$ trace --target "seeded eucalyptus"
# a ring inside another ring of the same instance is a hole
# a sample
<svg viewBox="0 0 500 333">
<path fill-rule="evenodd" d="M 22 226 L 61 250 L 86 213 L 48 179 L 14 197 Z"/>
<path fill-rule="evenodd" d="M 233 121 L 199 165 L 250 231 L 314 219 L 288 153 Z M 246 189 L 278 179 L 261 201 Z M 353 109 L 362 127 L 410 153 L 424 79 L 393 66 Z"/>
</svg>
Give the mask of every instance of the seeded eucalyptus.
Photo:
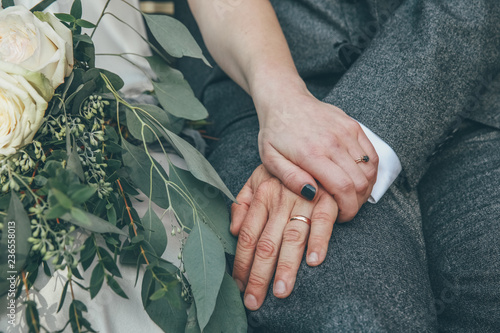
<svg viewBox="0 0 500 333">
<path fill-rule="evenodd" d="M 33 140 L 9 155 L 0 157 L 0 294 L 7 290 L 5 271 L 17 271 L 16 296 L 25 298 L 26 324 L 32 332 L 48 331 L 41 324 L 36 302 L 29 294 L 42 266 L 44 274 L 51 276 L 56 269 L 67 272 L 57 311 L 65 311 L 69 319 L 59 330 L 94 331 L 92 323 L 87 320 L 88 307 L 75 297 L 74 289 L 80 288 L 94 298 L 105 285 L 124 299 L 128 298 L 121 286 L 118 262 L 136 266 L 138 273 L 144 271 L 142 282 L 142 308 L 159 327 L 168 332 L 219 332 L 221 327 L 230 327 L 232 331 L 246 331 L 246 317 L 238 289 L 226 270 L 225 253 L 234 254 L 237 240 L 229 233 L 229 218 L 223 195 L 234 198 L 211 166 L 201 154 L 179 136 L 184 120 L 197 121 L 204 119 L 208 113 L 196 98 L 180 72 L 170 66 L 169 57 L 160 54 L 146 59 L 158 78 L 153 83 L 158 104 L 133 104 L 118 91 L 124 84 L 120 77 L 108 71 L 94 67 L 95 55 L 91 38 L 80 33 L 82 27 L 91 28 L 95 25 L 81 19 L 81 0 L 75 0 L 70 14 L 56 15 L 73 33 L 74 69 L 55 91 Z M 179 22 L 169 17 L 143 14 L 154 36 L 171 57 L 191 56 L 206 61 L 194 39 Z M 16 228 L 16 264 L 7 268 L 8 225 L 15 221 Z M 177 265 L 162 259 L 169 237 L 176 237 L 180 240 Z M 173 217 L 169 236 L 161 219 L 152 208 L 153 203 Z M 147 196 L 148 210 L 142 217 L 136 212 L 134 200 L 141 192 Z M 179 168 L 171 162 L 166 152 L 173 149 L 184 159 L 189 170 Z M 157 143 L 168 166 L 166 171 L 150 153 L 151 143 Z M 42 1 L 36 8 L 43 10 L 51 1 Z M 83 279 L 82 272 L 90 272 L 90 279 Z"/>
</svg>

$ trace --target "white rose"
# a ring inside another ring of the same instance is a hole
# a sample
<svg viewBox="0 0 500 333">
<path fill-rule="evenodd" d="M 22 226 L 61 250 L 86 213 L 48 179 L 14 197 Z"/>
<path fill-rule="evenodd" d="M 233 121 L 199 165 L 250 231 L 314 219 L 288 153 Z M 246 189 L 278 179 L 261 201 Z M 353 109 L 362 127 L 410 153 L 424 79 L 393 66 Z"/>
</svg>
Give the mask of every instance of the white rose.
<svg viewBox="0 0 500 333">
<path fill-rule="evenodd" d="M 54 89 L 57 88 L 72 71 L 73 63 L 72 32 L 50 13 L 39 13 L 33 14 L 29 10 L 22 6 L 14 6 L 0 11 L 0 61 L 6 62 L 20 66 L 32 72 L 39 72 L 45 75 L 50 81 Z"/>
<path fill-rule="evenodd" d="M 48 102 L 52 97 L 54 91 L 48 79 L 42 74 L 28 71 L 24 68 L 3 62 L 0 62 L 0 155 L 7 156 L 13 154 L 21 147 L 30 143 L 41 125 Z"/>
</svg>

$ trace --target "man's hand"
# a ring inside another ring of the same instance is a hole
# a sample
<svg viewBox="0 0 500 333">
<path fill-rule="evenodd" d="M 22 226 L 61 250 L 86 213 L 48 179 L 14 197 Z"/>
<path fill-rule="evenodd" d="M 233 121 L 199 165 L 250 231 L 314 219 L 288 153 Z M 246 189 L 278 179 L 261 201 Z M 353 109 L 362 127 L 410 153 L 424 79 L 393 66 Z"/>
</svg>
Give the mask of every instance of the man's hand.
<svg viewBox="0 0 500 333">
<path fill-rule="evenodd" d="M 261 306 L 266 296 L 269 284 L 276 271 L 273 290 L 276 297 L 283 298 L 289 296 L 294 286 L 297 272 L 307 243 L 307 263 L 311 266 L 316 266 L 323 262 L 326 256 L 329 241 L 338 210 L 336 203 L 330 195 L 320 186 L 314 200 L 308 201 L 290 191 L 276 178 L 269 174 L 261 164 L 254 172 L 237 197 L 238 204 L 233 204 L 231 230 L 234 236 L 239 236 L 234 264 L 233 277 L 241 290 L 245 292 L 244 303 L 249 310 L 256 310 Z M 302 221 L 296 220 L 290 221 L 290 216 L 299 215 L 312 219 L 311 226 Z"/>
</svg>

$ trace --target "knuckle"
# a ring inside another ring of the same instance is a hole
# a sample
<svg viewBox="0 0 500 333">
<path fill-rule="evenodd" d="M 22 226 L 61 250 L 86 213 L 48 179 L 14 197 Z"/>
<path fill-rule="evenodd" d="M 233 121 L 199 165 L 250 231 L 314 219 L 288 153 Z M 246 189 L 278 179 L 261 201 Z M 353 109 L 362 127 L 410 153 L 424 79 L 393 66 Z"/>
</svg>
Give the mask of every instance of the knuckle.
<svg viewBox="0 0 500 333">
<path fill-rule="evenodd" d="M 339 219 L 339 222 L 344 223 L 344 222 L 348 222 L 352 220 L 353 220 L 357 213 L 357 210 L 344 210 L 342 213 L 342 217 L 343 218 Z"/>
<path fill-rule="evenodd" d="M 365 180 L 358 181 L 355 186 L 355 188 L 357 193 L 364 193 L 368 190 L 370 185 L 367 179 L 363 179 Z"/>
<path fill-rule="evenodd" d="M 233 272 L 237 273 L 241 273 L 247 271 L 249 267 L 248 268 L 248 264 L 240 258 L 236 256 L 233 265 Z"/>
<path fill-rule="evenodd" d="M 277 256 L 278 248 L 278 247 L 275 242 L 268 238 L 261 238 L 257 244 L 256 251 L 256 257 L 258 257 L 262 259 L 268 259 Z"/>
<path fill-rule="evenodd" d="M 268 283 L 267 279 L 255 273 L 253 273 L 249 276 L 248 281 L 248 285 L 246 286 L 251 286 L 255 288 L 263 288 L 267 287 Z"/>
<path fill-rule="evenodd" d="M 373 156 L 370 156 L 370 161 L 376 166 L 378 166 L 379 162 L 379 157 L 377 153 L 374 153 Z"/>
<path fill-rule="evenodd" d="M 311 219 L 313 222 L 314 223 L 318 223 L 325 224 L 332 223 L 334 222 L 333 217 L 329 214 L 325 212 L 321 211 L 317 212 L 313 212 Z"/>
<path fill-rule="evenodd" d="M 338 180 L 337 187 L 340 193 L 347 193 L 351 192 L 356 189 L 355 188 L 353 181 L 350 178 L 346 177 L 342 177 Z"/>
<path fill-rule="evenodd" d="M 311 235 L 309 239 L 308 247 L 311 248 L 314 246 L 314 247 L 323 246 L 323 245 L 328 243 L 329 237 L 331 235 Z"/>
<path fill-rule="evenodd" d="M 291 262 L 287 260 L 280 260 L 277 265 L 277 271 L 281 272 L 280 273 L 293 271 L 295 269 L 295 265 Z"/>
<path fill-rule="evenodd" d="M 377 171 L 378 171 L 376 167 L 372 168 L 371 168 L 366 172 L 366 176 L 369 181 L 374 182 L 376 179 L 377 175 Z"/>
<path fill-rule="evenodd" d="M 283 234 L 283 241 L 292 245 L 299 246 L 305 245 L 306 239 L 306 238 L 303 233 L 298 228 L 289 225 L 285 230 Z"/>
<path fill-rule="evenodd" d="M 240 233 L 239 231 L 238 241 L 239 245 L 245 250 L 250 250 L 255 248 L 257 241 L 257 237 L 253 234 L 246 228 L 241 228 Z"/>
<path fill-rule="evenodd" d="M 295 182 L 297 180 L 298 176 L 297 172 L 291 168 L 286 170 L 285 170 L 282 175 L 282 181 L 286 184 L 291 184 Z"/>
</svg>

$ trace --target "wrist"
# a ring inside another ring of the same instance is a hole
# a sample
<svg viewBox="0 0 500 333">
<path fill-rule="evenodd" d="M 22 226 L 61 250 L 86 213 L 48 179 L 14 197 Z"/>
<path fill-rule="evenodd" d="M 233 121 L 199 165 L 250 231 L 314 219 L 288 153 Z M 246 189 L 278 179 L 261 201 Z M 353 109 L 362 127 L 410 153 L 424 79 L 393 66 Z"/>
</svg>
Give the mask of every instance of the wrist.
<svg viewBox="0 0 500 333">
<path fill-rule="evenodd" d="M 284 105 L 303 96 L 311 96 L 304 82 L 294 67 L 275 66 L 275 67 L 254 72 L 255 74 L 249 82 L 249 89 L 258 115 L 261 120 L 271 113 L 280 112 Z"/>
</svg>

